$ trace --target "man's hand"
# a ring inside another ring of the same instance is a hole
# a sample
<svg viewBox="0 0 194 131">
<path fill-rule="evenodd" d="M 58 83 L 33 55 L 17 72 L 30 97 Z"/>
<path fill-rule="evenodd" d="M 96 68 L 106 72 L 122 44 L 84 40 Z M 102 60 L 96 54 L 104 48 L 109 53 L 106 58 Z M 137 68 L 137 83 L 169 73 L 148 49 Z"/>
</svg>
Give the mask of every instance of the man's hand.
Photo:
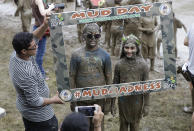
<svg viewBox="0 0 194 131">
<path fill-rule="evenodd" d="M 95 111 L 94 112 L 93 120 L 92 120 L 94 124 L 94 128 L 96 128 L 101 127 L 101 123 L 103 119 L 104 113 L 102 111 L 100 106 L 96 104 L 93 106 L 97 106 L 99 108 Z"/>
<path fill-rule="evenodd" d="M 45 32 L 48 28 L 48 22 L 50 18 L 47 14 L 44 18 L 43 24 L 37 28 L 37 29 L 33 31 L 33 35 L 37 38 L 39 39 L 43 36 Z"/>
<path fill-rule="evenodd" d="M 63 101 L 59 98 L 58 93 L 56 95 L 51 98 L 54 104 L 63 104 Z"/>
<path fill-rule="evenodd" d="M 182 67 L 182 71 L 186 72 L 187 70 L 188 65 L 189 65 L 187 61 Z"/>
<path fill-rule="evenodd" d="M 48 10 L 50 11 L 54 9 L 55 7 L 54 3 L 51 4 L 47 6 L 49 7 Z"/>
<path fill-rule="evenodd" d="M 63 104 L 63 101 L 59 98 L 58 91 L 57 94 L 54 96 L 50 98 L 42 98 L 44 99 L 43 106 L 45 105 L 52 104 Z"/>
<path fill-rule="evenodd" d="M 46 15 L 44 18 L 43 24 L 46 26 L 48 26 L 49 21 L 50 17 L 50 15 Z"/>
</svg>

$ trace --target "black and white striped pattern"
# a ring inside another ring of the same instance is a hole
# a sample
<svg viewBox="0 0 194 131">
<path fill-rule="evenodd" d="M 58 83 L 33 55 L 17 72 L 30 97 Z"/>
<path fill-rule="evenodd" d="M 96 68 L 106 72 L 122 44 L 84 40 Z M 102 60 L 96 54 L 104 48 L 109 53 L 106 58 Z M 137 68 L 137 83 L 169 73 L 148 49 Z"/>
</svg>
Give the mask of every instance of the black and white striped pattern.
<svg viewBox="0 0 194 131">
<path fill-rule="evenodd" d="M 54 113 L 53 109 L 52 109 L 51 105 L 42 106 L 43 102 L 44 102 L 43 98 L 48 98 L 49 96 L 49 89 L 34 59 L 34 57 L 31 57 L 29 61 L 24 60 L 17 57 L 15 51 L 11 56 L 10 58 L 9 71 L 10 76 L 17 93 L 16 104 L 16 105 L 18 109 L 21 113 L 23 117 L 30 121 L 37 122 L 45 121 L 50 119 L 53 117 Z"/>
</svg>

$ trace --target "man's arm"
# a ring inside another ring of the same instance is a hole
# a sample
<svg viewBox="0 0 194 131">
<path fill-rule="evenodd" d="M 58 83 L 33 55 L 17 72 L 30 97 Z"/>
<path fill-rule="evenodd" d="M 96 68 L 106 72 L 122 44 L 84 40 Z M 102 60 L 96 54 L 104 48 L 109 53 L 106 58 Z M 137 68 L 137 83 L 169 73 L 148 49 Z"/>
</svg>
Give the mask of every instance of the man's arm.
<svg viewBox="0 0 194 131">
<path fill-rule="evenodd" d="M 144 117 L 148 115 L 149 111 L 150 99 L 149 101 L 150 96 L 149 98 L 149 93 L 144 93 L 143 96 L 144 103 L 143 114 Z M 149 69 L 147 65 L 146 66 L 146 62 L 145 65 L 141 68 L 143 68 L 142 73 L 143 71 L 142 77 L 142 81 L 145 81 L 149 79 Z"/>
<path fill-rule="evenodd" d="M 25 100 L 28 104 L 34 107 L 42 106 L 50 104 L 62 104 L 62 102 L 58 96 L 58 95 L 53 96 L 55 97 L 49 98 L 41 97 L 38 92 L 38 86 L 36 82 L 32 76 L 27 77 L 29 78 L 24 79 L 21 85 L 21 89 L 23 89 L 24 93 L 26 99 Z"/>
<path fill-rule="evenodd" d="M 106 85 L 108 85 L 112 84 L 112 68 L 111 59 L 109 55 L 107 57 L 106 55 L 105 65 L 105 69 L 104 73 L 106 81 Z"/>
<path fill-rule="evenodd" d="M 119 84 L 120 82 L 120 76 L 118 64 L 115 65 L 114 73 L 113 84 Z"/>
<path fill-rule="evenodd" d="M 175 18 L 175 23 L 173 24 L 176 24 L 177 29 L 178 28 L 184 28 L 185 32 L 187 32 L 187 28 L 185 26 L 179 19 Z"/>
<path fill-rule="evenodd" d="M 36 38 L 40 39 L 44 34 L 48 27 L 48 19 L 49 21 L 50 17 L 45 16 L 43 24 L 35 30 L 34 29 L 33 34 Z"/>
<path fill-rule="evenodd" d="M 51 98 L 43 98 L 44 101 L 42 105 L 45 106 L 43 105 L 54 104 L 63 104 L 62 100 L 58 97 L 58 94 L 57 94 Z"/>
<path fill-rule="evenodd" d="M 40 14 L 43 16 L 45 16 L 49 14 L 49 15 L 53 12 L 50 10 L 53 10 L 55 6 L 54 5 L 54 4 L 49 5 L 49 8 L 47 9 L 45 9 L 44 4 L 42 0 L 35 0 L 35 2 L 39 9 Z"/>
<path fill-rule="evenodd" d="M 77 58 L 79 58 L 75 52 L 73 52 L 71 57 L 70 64 L 70 69 L 69 73 L 70 81 L 70 88 L 72 89 L 76 88 L 76 81 L 75 81 L 78 68 L 78 63 L 79 59 Z"/>
<path fill-rule="evenodd" d="M 187 46 L 189 45 L 188 41 L 188 37 L 185 37 L 184 41 L 184 45 Z"/>
<path fill-rule="evenodd" d="M 154 32 L 159 30 L 160 26 L 158 23 L 157 17 L 154 17 L 154 24 L 155 26 L 153 30 L 154 30 Z"/>
<path fill-rule="evenodd" d="M 149 79 L 149 69 L 147 65 L 146 64 L 142 64 L 144 65 L 142 68 L 142 74 L 141 81 L 145 81 Z"/>
<path fill-rule="evenodd" d="M 120 82 L 120 74 L 118 62 L 115 66 L 114 73 L 113 84 L 119 84 Z M 111 113 L 113 116 L 113 118 L 116 114 L 117 109 L 115 104 L 116 100 L 116 98 L 112 98 L 111 101 Z"/>
<path fill-rule="evenodd" d="M 183 27 L 186 33 L 187 33 L 187 29 L 185 25 L 183 23 L 182 25 Z"/>
<path fill-rule="evenodd" d="M 70 80 L 70 87 L 71 89 L 76 88 L 76 82 L 75 84 L 76 80 L 75 82 L 77 70 L 78 66 L 77 68 L 77 64 L 78 58 L 77 60 L 76 54 L 72 53 L 71 59 L 70 62 L 70 70 L 69 74 Z M 75 108 L 77 104 L 77 102 L 70 102 L 70 105 L 71 111 L 75 111 Z"/>
<path fill-rule="evenodd" d="M 148 28 L 138 27 L 138 30 L 143 31 L 154 32 L 154 29 L 150 28 Z"/>
</svg>

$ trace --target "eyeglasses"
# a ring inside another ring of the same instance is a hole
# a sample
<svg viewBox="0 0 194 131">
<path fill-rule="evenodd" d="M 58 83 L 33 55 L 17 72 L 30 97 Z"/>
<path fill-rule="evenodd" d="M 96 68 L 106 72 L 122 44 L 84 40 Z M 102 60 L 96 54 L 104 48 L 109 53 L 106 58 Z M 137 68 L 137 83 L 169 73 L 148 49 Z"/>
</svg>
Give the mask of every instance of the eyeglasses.
<svg viewBox="0 0 194 131">
<path fill-rule="evenodd" d="M 37 48 L 37 44 L 35 44 L 31 47 L 33 48 L 29 48 L 25 50 L 36 50 Z"/>
<path fill-rule="evenodd" d="M 94 37 L 96 39 L 100 38 L 102 36 L 99 34 L 93 34 L 95 35 L 91 34 L 87 34 L 87 38 L 92 39 Z"/>
</svg>

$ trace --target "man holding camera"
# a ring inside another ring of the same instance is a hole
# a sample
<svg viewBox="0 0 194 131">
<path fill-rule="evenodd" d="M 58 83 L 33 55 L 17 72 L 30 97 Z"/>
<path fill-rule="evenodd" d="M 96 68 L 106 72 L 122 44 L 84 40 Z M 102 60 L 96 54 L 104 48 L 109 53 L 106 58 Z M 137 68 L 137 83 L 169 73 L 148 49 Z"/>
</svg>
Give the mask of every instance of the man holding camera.
<svg viewBox="0 0 194 131">
<path fill-rule="evenodd" d="M 100 42 L 101 32 L 100 27 L 95 23 L 85 24 L 83 31 L 83 37 L 86 45 L 76 50 L 72 53 L 70 64 L 70 80 L 71 88 L 80 88 L 96 86 L 113 84 L 112 83 L 112 71 L 110 55 L 104 50 L 98 46 L 99 40 Z M 85 101 L 75 102 L 71 103 L 71 110 L 74 111 L 76 105 L 77 106 L 87 106 L 97 104 L 101 106 L 102 107 L 102 111 L 106 114 L 111 111 L 113 115 L 114 102 L 110 99 L 101 99 L 99 100 L 95 100 Z M 91 122 L 90 131 L 93 131 L 94 127 L 91 121 L 90 120 L 90 124 Z M 103 129 L 103 121 L 102 123 L 102 131 Z"/>
<path fill-rule="evenodd" d="M 43 24 L 32 33 L 26 32 L 21 32 L 16 34 L 13 39 L 12 44 L 15 51 L 13 53 L 10 58 L 9 71 L 10 76 L 17 93 L 16 104 L 18 109 L 22 115 L 25 128 L 25 131 L 58 131 L 58 122 L 54 114 L 53 109 L 50 104 L 63 104 L 57 94 L 51 98 L 49 98 L 49 89 L 35 61 L 34 57 L 36 53 L 38 47 L 37 42 L 41 37 L 44 33 L 48 26 L 48 18 L 45 17 Z"/>
</svg>

